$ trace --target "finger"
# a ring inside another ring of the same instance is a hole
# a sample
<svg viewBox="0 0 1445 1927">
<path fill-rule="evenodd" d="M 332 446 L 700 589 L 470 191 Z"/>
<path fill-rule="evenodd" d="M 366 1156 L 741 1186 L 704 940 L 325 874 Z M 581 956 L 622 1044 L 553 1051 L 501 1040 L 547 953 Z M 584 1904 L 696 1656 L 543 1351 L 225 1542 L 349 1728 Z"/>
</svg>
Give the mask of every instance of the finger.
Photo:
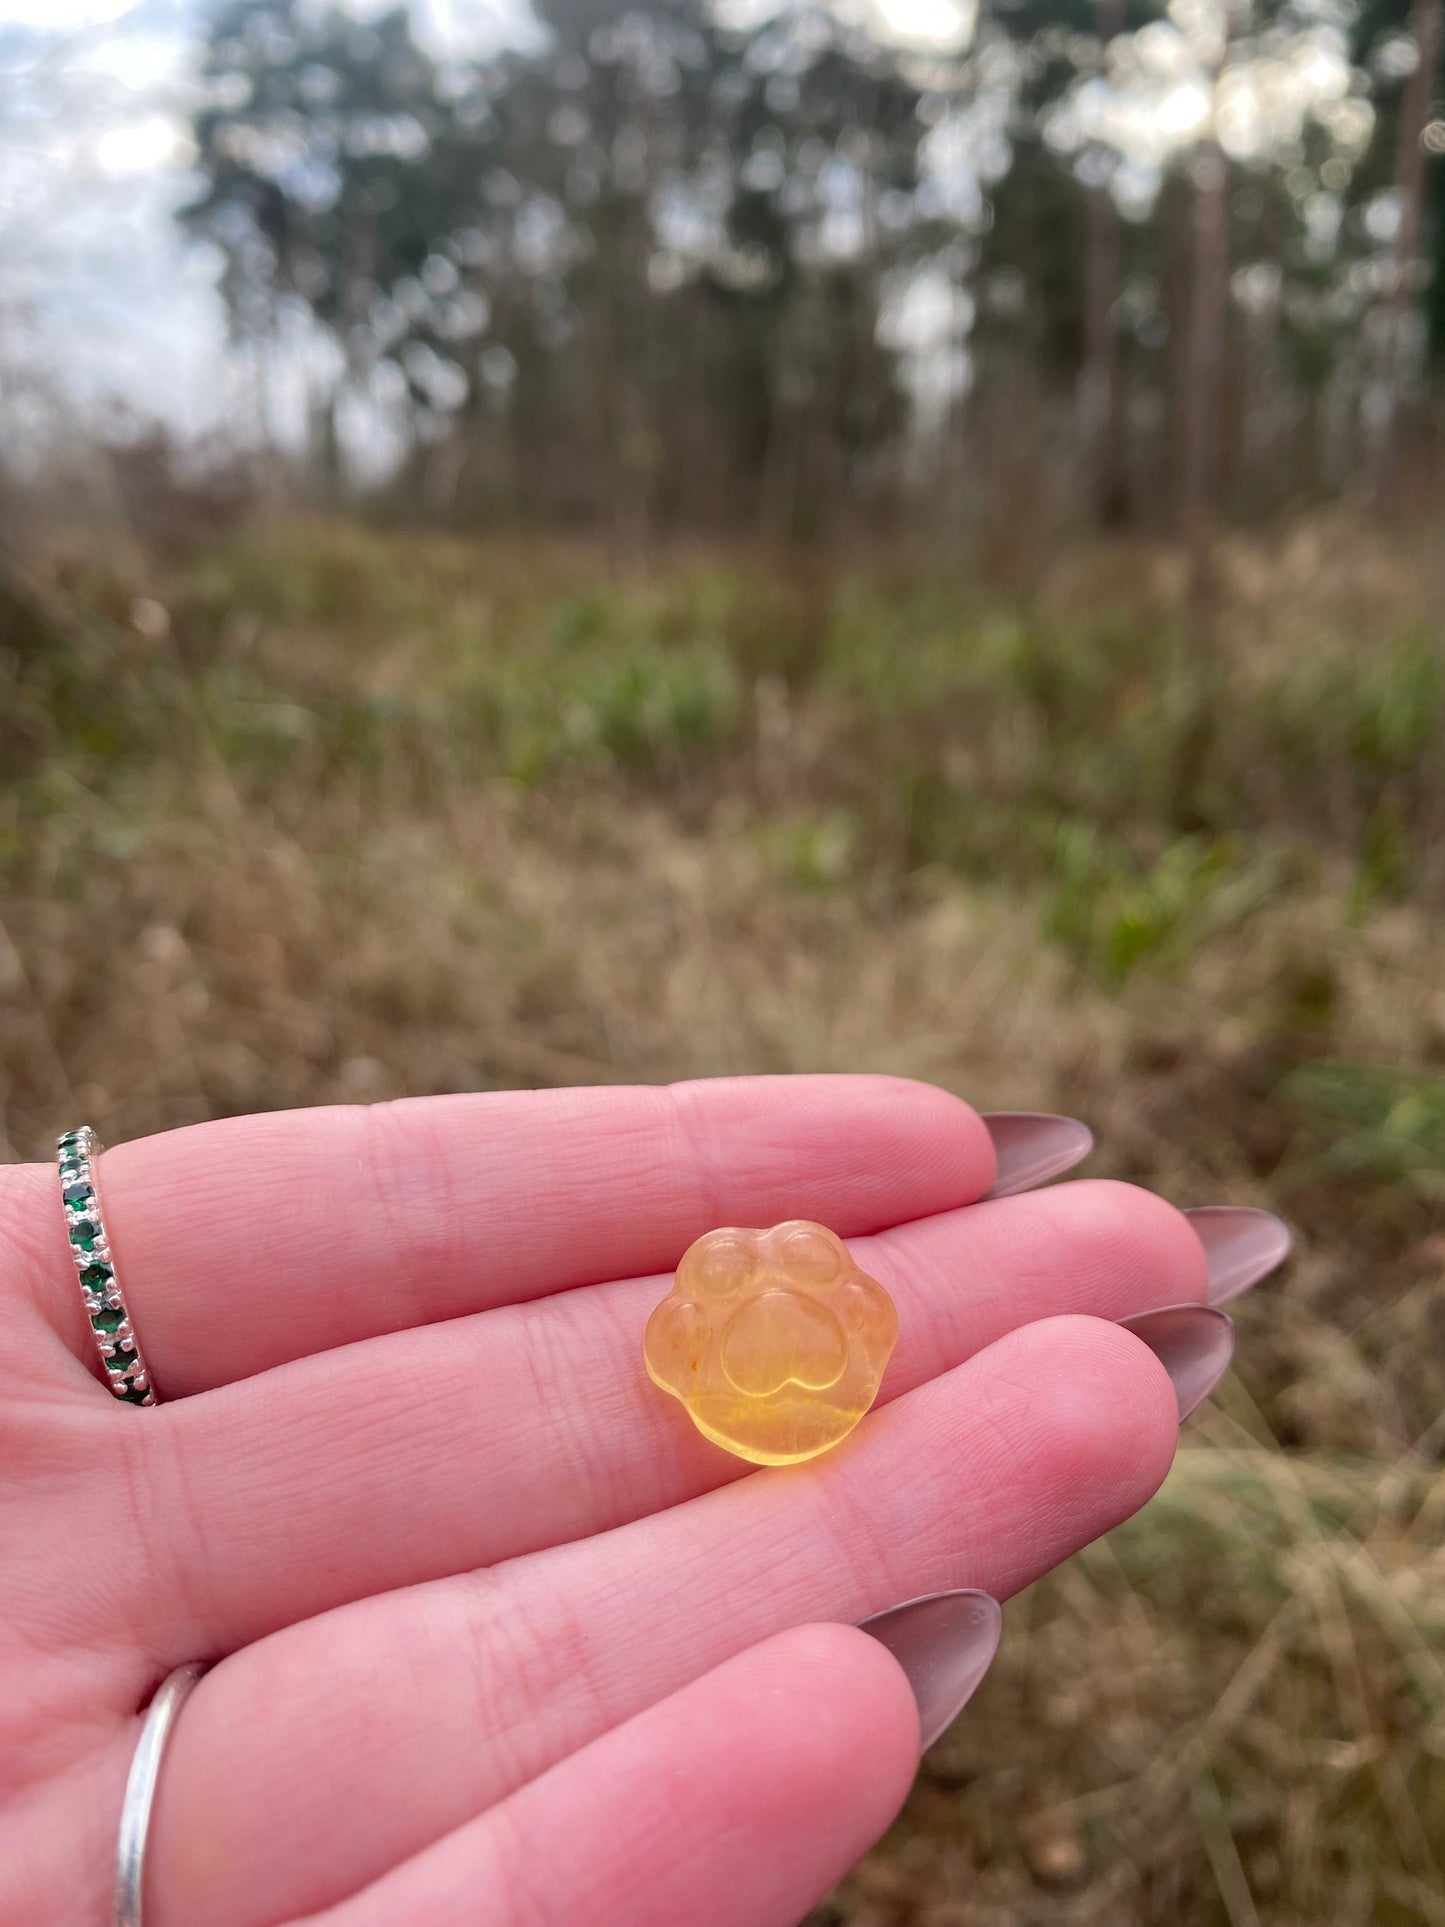
<svg viewBox="0 0 1445 1927">
<path fill-rule="evenodd" d="M 595 1281 L 664 1269 L 712 1225 L 810 1215 L 850 1236 L 970 1202 L 994 1182 L 994 1154 L 986 1127 L 965 1103 L 934 1087 L 882 1076 L 804 1076 L 713 1080 L 662 1087 L 491 1093 L 251 1116 L 209 1123 L 114 1147 L 100 1161 L 99 1190 L 117 1266 L 158 1387 L 171 1399 L 339 1345 Z M 26 1246 L 53 1319 L 84 1358 L 89 1344 L 58 1215 L 53 1173 L 30 1166 L 15 1180 L 25 1196 Z"/>
<path fill-rule="evenodd" d="M 166 1614 L 162 1636 L 183 1653 L 226 1651 L 288 1622 L 350 1599 L 581 1538 L 689 1498 L 750 1469 L 700 1438 L 678 1403 L 655 1388 L 641 1366 L 641 1331 L 667 1280 L 620 1282 L 341 1350 L 159 1412 L 147 1432 L 146 1518 L 172 1580 L 149 1587 L 153 1610 Z M 1182 1216 L 1150 1193 L 1098 1180 L 943 1214 L 852 1243 L 860 1264 L 887 1287 L 899 1309 L 900 1339 L 881 1391 L 884 1402 L 967 1359 L 1018 1324 L 1076 1311 L 1109 1318 L 1204 1297 L 1208 1282 L 1201 1246 Z"/>
<path fill-rule="evenodd" d="M 818 1618 L 851 1622 L 919 1594 L 975 1586 L 1005 1597 L 1144 1503 L 1167 1469 L 1177 1432 L 1175 1392 L 1157 1360 L 1131 1335 L 1101 1320 L 1066 1318 L 1030 1325 L 879 1412 L 840 1450 L 806 1466 L 762 1472 L 607 1534 L 470 1575 L 365 1601 L 282 1632 L 225 1660 L 199 1687 L 177 1734 L 168 1824 L 157 1841 L 170 1903 L 192 1927 L 259 1927 L 334 1902 L 713 1665 L 782 1628 Z"/>
<path fill-rule="evenodd" d="M 118 1814 L 142 1723 L 138 1717 L 114 1720 L 102 1694 L 96 1694 L 88 1729 L 49 1774 L 33 1773 L 5 1754 L 4 1800 L 0 1805 L 0 1921 L 7 1927 L 84 1927 L 111 1919 Z M 38 1726 L 48 1714 L 26 1705 L 26 1724 Z"/>
<path fill-rule="evenodd" d="M 885 1830 L 907 1793 L 918 1758 L 918 1714 L 901 1669 L 876 1642 L 850 1627 L 813 1625 L 785 1633 L 736 1657 L 616 1729 L 344 1904 L 313 1918 L 312 1927 L 477 1927 L 679 1927 L 793 1927 Z M 185 1916 L 162 1909 L 161 1924 Z"/>
</svg>

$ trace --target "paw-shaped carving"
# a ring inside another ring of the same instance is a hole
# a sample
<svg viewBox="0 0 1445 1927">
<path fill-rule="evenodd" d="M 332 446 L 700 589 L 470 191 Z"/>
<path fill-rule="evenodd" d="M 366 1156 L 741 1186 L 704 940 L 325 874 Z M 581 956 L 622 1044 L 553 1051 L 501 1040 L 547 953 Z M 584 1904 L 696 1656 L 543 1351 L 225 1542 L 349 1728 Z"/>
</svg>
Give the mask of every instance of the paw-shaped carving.
<svg viewBox="0 0 1445 1927">
<path fill-rule="evenodd" d="M 682 1402 L 700 1431 L 732 1453 L 759 1464 L 787 1464 L 811 1458 L 844 1438 L 874 1400 L 897 1335 L 896 1309 L 882 1286 L 859 1270 L 843 1242 L 823 1226 L 798 1219 L 764 1230 L 729 1227 L 708 1232 L 687 1249 L 671 1290 L 650 1316 L 644 1338 L 644 1358 L 652 1380 Z"/>
</svg>

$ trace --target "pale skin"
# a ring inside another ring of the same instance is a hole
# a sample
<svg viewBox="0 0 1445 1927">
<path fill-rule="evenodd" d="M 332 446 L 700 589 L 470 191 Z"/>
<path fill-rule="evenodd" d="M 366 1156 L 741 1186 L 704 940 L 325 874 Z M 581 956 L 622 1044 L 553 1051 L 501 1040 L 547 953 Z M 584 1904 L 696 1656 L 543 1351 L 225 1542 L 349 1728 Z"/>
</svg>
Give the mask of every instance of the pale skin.
<svg viewBox="0 0 1445 1927">
<path fill-rule="evenodd" d="M 920 1593 L 978 1586 L 1006 1598 L 1147 1501 L 1168 1468 L 1177 1438 L 1176 1396 L 1158 1359 L 1113 1319 L 1206 1297 L 1206 1258 L 1186 1219 L 1148 1192 L 1089 1180 L 991 1202 L 993 1146 L 970 1108 L 934 1088 L 880 1077 L 802 1077 L 631 1089 L 462 1096 L 227 1120 L 114 1147 L 100 1163 L 101 1198 L 131 1311 L 165 1402 L 151 1411 L 119 1406 L 98 1383 L 50 1166 L 0 1169 L 0 1294 L 8 1363 L 0 1451 L 0 1927 L 100 1927 L 108 1920 L 116 1822 L 142 1705 L 169 1669 L 198 1657 L 213 1664 L 183 1712 L 166 1760 L 151 1838 L 146 1927 L 613 1927 L 794 1927 L 894 1817 L 918 1764 L 918 1714 L 899 1664 L 852 1623 Z M 901 1333 L 876 1406 L 842 1447 L 805 1466 L 757 1471 L 708 1444 L 642 1370 L 641 1331 L 685 1246 L 713 1225 L 825 1222 L 896 1300 Z"/>
</svg>

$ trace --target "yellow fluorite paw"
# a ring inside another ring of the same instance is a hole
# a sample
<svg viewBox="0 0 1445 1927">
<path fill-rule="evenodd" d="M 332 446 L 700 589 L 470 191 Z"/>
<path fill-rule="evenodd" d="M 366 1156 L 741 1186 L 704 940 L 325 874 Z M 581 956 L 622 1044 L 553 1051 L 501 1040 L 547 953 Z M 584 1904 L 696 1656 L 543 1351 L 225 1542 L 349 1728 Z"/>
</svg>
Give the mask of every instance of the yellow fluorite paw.
<svg viewBox="0 0 1445 1927">
<path fill-rule="evenodd" d="M 796 1219 L 765 1230 L 725 1227 L 706 1233 L 684 1253 L 671 1292 L 654 1310 L 645 1329 L 644 1358 L 651 1378 L 683 1403 L 701 1433 L 737 1455 L 758 1464 L 787 1464 L 809 1459 L 845 1438 L 873 1402 L 898 1334 L 895 1307 L 882 1286 L 859 1270 L 841 1239 L 821 1225 Z"/>
</svg>

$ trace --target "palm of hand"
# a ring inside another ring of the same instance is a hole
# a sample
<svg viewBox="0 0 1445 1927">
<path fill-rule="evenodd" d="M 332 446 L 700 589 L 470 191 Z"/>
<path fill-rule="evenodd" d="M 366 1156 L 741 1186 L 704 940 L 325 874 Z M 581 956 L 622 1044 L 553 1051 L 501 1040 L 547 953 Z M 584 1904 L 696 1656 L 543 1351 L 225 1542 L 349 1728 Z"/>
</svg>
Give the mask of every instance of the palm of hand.
<svg viewBox="0 0 1445 1927">
<path fill-rule="evenodd" d="M 102 1199 L 129 1303 L 165 1403 L 153 1412 L 118 1407 L 95 1382 L 50 1168 L 0 1172 L 0 1287 L 11 1367 L 0 1419 L 0 1925 L 90 1927 L 107 1920 L 117 1814 L 141 1707 L 163 1674 L 191 1658 L 216 1662 L 187 1706 L 168 1753 L 149 1847 L 147 1927 L 379 1927 L 382 1922 L 790 1927 L 892 1818 L 917 1764 L 917 1712 L 898 1664 L 851 1623 L 916 1594 L 965 1585 L 1008 1595 L 1145 1501 L 1167 1468 L 1176 1435 L 1175 1397 L 1156 1360 L 1106 1320 L 1205 1295 L 1205 1258 L 1185 1219 L 1144 1192 L 1091 1182 L 980 1204 L 994 1177 L 992 1144 L 974 1112 L 939 1091 L 890 1079 L 793 1077 L 622 1091 L 508 1094 L 238 1119 L 115 1148 L 102 1162 Z M 809 1465 L 755 1473 L 703 1441 L 642 1373 L 641 1332 L 683 1248 L 712 1224 L 828 1223 L 898 1304 L 901 1334 L 875 1410 L 841 1449 Z"/>
</svg>

